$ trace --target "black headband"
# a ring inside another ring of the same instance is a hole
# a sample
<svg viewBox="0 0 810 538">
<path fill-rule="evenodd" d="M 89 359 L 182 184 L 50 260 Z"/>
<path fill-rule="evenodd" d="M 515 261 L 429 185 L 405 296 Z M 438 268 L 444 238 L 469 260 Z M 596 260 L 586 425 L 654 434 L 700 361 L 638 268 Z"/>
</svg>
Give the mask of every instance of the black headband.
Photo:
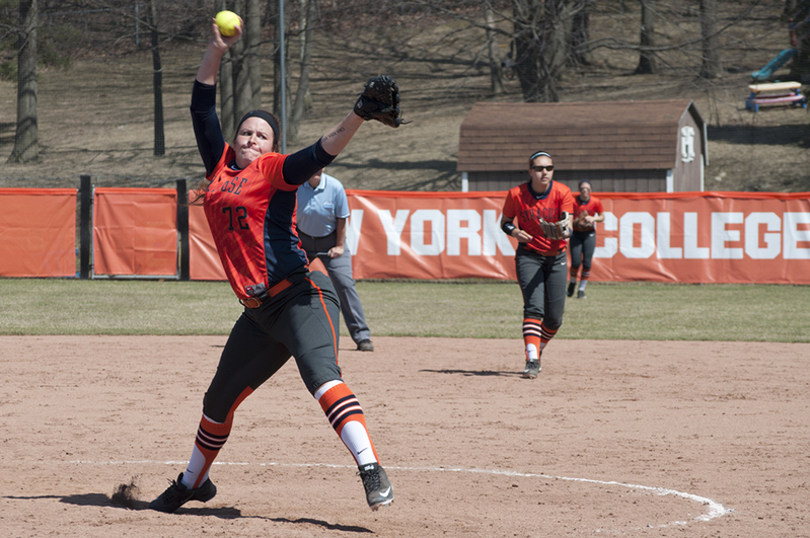
<svg viewBox="0 0 810 538">
<path fill-rule="evenodd" d="M 241 119 L 237 127 L 237 131 L 246 120 L 251 117 L 256 117 L 268 122 L 274 133 L 274 142 L 279 144 L 279 128 L 276 119 L 268 112 L 258 109 L 247 112 Z"/>
</svg>

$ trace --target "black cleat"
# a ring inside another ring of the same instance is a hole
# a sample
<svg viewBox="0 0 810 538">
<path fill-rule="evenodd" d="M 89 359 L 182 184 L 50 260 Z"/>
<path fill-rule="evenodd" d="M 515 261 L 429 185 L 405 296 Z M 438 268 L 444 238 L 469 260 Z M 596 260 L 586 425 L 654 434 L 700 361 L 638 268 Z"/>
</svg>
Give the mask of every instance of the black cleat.
<svg viewBox="0 0 810 538">
<path fill-rule="evenodd" d="M 522 377 L 528 379 L 535 379 L 538 375 L 541 370 L 541 363 L 539 359 L 535 360 L 527 360 L 525 366 Z"/>
<path fill-rule="evenodd" d="M 385 471 L 378 463 L 373 463 L 360 466 L 359 473 L 363 483 L 366 494 L 369 507 L 375 511 L 381 506 L 389 505 L 394 499 L 393 489 Z"/>
<path fill-rule="evenodd" d="M 167 513 L 173 513 L 188 501 L 195 501 L 206 502 L 211 499 L 216 495 L 217 491 L 215 486 L 209 478 L 199 487 L 195 489 L 190 489 L 182 484 L 183 473 L 181 473 L 176 480 L 171 480 L 170 485 L 163 493 L 149 504 L 150 509 Z"/>
<path fill-rule="evenodd" d="M 357 344 L 357 350 L 366 352 L 370 352 L 374 351 L 374 346 L 371 340 L 369 339 L 364 339 Z"/>
<path fill-rule="evenodd" d="M 579 290 L 577 294 L 577 298 L 580 299 L 585 299 L 586 297 L 584 290 Z"/>
<path fill-rule="evenodd" d="M 569 283 L 567 291 L 567 296 L 569 297 L 573 297 L 575 289 L 576 284 L 577 283 L 573 281 Z"/>
</svg>

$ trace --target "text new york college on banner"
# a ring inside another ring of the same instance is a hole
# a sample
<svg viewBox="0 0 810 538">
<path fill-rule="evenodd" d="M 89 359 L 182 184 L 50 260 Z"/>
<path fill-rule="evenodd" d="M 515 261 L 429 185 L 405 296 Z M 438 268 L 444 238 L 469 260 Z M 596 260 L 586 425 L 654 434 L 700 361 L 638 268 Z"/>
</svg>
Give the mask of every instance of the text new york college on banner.
<svg viewBox="0 0 810 538">
<path fill-rule="evenodd" d="M 597 225 L 597 246 L 591 279 L 598 281 L 629 281 L 636 280 L 693 283 L 810 283 L 810 199 L 805 195 L 778 195 L 738 193 L 632 194 L 597 194 L 604 205 L 606 220 Z M 382 278 L 446 279 L 467 278 L 515 278 L 514 257 L 516 242 L 501 231 L 499 225 L 505 192 L 462 193 L 396 193 L 381 191 L 347 191 L 351 213 L 347 242 L 354 255 L 354 278 Z"/>
</svg>

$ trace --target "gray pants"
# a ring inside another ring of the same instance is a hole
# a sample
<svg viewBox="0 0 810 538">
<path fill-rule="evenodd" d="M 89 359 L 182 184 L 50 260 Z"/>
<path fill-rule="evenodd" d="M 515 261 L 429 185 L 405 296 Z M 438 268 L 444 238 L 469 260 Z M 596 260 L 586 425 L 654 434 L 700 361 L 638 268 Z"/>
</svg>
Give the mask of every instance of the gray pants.
<svg viewBox="0 0 810 538">
<path fill-rule="evenodd" d="M 355 287 L 352 270 L 352 256 L 348 247 L 344 247 L 344 252 L 342 256 L 335 258 L 331 258 L 326 254 L 336 243 L 336 232 L 324 237 L 316 238 L 298 231 L 302 246 L 310 260 L 317 258 L 321 260 L 327 270 L 340 301 L 340 308 L 348 331 L 355 344 L 370 338 L 370 331 L 365 319 L 363 308 L 358 294 Z"/>
<path fill-rule="evenodd" d="M 524 318 L 541 319 L 546 327 L 551 330 L 557 330 L 562 324 L 566 295 L 567 273 L 567 256 L 565 252 L 554 256 L 542 256 L 519 246 L 515 259 L 517 276 L 522 292 L 524 304 Z"/>
</svg>

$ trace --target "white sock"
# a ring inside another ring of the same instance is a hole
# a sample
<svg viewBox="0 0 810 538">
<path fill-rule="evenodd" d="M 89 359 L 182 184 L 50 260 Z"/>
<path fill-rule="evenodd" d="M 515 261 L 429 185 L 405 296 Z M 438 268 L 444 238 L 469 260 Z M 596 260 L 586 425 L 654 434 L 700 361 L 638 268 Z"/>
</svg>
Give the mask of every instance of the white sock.
<svg viewBox="0 0 810 538">
<path fill-rule="evenodd" d="M 359 467 L 365 464 L 377 462 L 366 428 L 360 422 L 352 420 L 345 424 L 341 432 L 341 439 L 354 457 Z"/>
</svg>

